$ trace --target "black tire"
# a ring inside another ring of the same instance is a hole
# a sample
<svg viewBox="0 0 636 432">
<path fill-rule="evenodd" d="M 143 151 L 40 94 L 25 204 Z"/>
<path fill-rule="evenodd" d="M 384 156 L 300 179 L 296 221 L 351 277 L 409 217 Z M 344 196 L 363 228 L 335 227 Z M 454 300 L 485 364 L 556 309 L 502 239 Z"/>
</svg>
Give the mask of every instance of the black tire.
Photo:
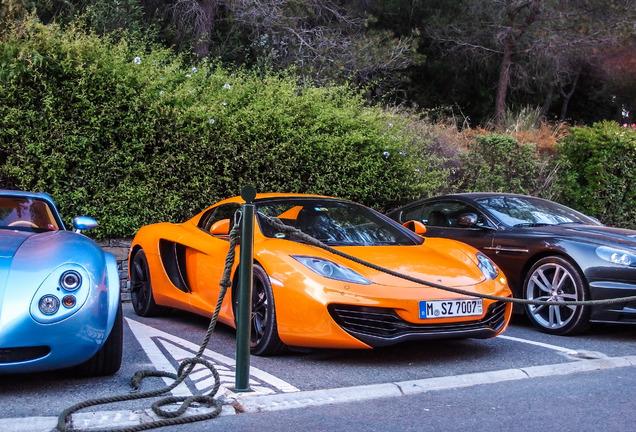
<svg viewBox="0 0 636 432">
<path fill-rule="evenodd" d="M 589 319 L 591 310 L 590 306 L 558 306 L 559 301 L 589 300 L 590 296 L 588 287 L 579 270 L 569 261 L 561 257 L 553 256 L 541 259 L 532 266 L 524 282 L 523 296 L 527 299 L 554 301 L 554 306 L 536 305 L 525 305 L 525 311 L 531 322 L 542 332 L 555 335 L 571 335 L 583 332 L 590 327 Z"/>
<path fill-rule="evenodd" d="M 131 301 L 136 314 L 143 317 L 148 317 L 160 315 L 165 311 L 165 308 L 159 306 L 155 303 L 153 294 L 150 274 L 147 259 L 143 250 L 139 250 L 134 256 L 132 263 L 128 264 L 131 266 Z"/>
<path fill-rule="evenodd" d="M 72 368 L 72 374 L 82 376 L 100 376 L 111 375 L 117 372 L 121 367 L 123 348 L 123 323 L 122 306 L 120 301 L 113 326 L 109 335 L 103 346 L 87 361 L 79 365 Z"/>
<path fill-rule="evenodd" d="M 261 356 L 270 356 L 279 354 L 285 351 L 285 345 L 280 339 L 278 334 L 275 305 L 273 292 L 269 278 L 263 268 L 258 265 L 254 265 L 253 270 L 252 305 L 250 337 L 250 350 L 251 354 Z"/>
</svg>

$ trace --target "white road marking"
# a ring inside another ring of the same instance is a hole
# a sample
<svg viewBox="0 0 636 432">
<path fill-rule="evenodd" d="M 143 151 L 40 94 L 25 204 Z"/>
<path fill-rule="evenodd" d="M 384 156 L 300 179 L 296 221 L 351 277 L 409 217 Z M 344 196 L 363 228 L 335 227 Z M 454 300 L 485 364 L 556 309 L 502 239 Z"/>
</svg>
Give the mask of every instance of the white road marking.
<svg viewBox="0 0 636 432">
<path fill-rule="evenodd" d="M 558 346 L 545 343 L 528 340 L 514 337 L 505 335 L 500 335 L 496 337 L 498 338 L 505 339 L 522 343 L 529 344 L 546 348 L 560 352 L 569 355 L 577 355 L 578 351 Z"/>
<path fill-rule="evenodd" d="M 175 373 L 180 362 L 184 359 L 194 357 L 199 349 L 199 345 L 141 323 L 126 317 L 129 327 L 155 368 L 158 370 Z M 266 372 L 254 367 L 250 367 L 250 380 L 249 384 L 252 391 L 247 393 L 252 396 L 280 392 L 286 393 L 300 391 L 296 387 Z M 218 395 L 234 395 L 231 389 L 235 382 L 235 360 L 206 348 L 203 354 L 204 358 L 213 362 L 220 376 L 221 384 Z M 214 385 L 211 372 L 203 366 L 197 365 L 188 380 L 202 393 L 209 391 Z M 172 391 L 173 396 L 189 396 L 194 393 L 188 388 L 186 380 Z M 164 377 L 166 384 L 171 384 L 174 380 Z M 167 358 L 166 353 L 171 357 Z"/>
</svg>

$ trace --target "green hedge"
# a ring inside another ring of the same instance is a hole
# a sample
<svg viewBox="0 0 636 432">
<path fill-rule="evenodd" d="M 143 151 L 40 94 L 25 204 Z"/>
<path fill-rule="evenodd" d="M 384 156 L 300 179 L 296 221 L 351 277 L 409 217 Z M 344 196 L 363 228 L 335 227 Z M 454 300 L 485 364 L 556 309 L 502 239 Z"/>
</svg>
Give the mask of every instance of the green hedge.
<svg viewBox="0 0 636 432">
<path fill-rule="evenodd" d="M 360 96 L 344 87 L 317 87 L 299 84 L 296 76 L 229 70 L 214 64 L 187 65 L 166 49 L 144 47 L 127 39 L 113 40 L 89 34 L 82 29 L 66 29 L 30 23 L 25 33 L 8 39 L 0 48 L 0 186 L 49 192 L 67 218 L 81 213 L 96 218 L 100 223 L 94 237 L 131 236 L 140 226 L 157 221 L 183 221 L 214 201 L 238 194 L 244 185 L 251 184 L 260 192 L 296 192 L 319 193 L 352 199 L 382 210 L 393 204 L 417 197 L 446 174 L 433 154 L 424 157 L 404 149 L 426 146 L 408 132 L 413 118 L 366 105 Z M 426 168 L 427 176 L 422 176 L 417 168 Z"/>
<path fill-rule="evenodd" d="M 595 123 L 592 127 L 580 127 L 572 128 L 572 134 L 559 145 L 559 155 L 562 166 L 559 177 L 562 202 L 597 218 L 607 225 L 636 229 L 636 130 L 629 127 L 621 127 L 617 122 L 608 122 Z"/>
<path fill-rule="evenodd" d="M 512 136 L 498 133 L 491 133 L 486 135 L 477 135 L 471 143 L 467 152 L 461 155 L 461 167 L 456 175 L 457 189 L 461 191 L 496 192 L 506 192 L 528 194 L 533 195 L 538 194 L 538 178 L 541 171 L 541 161 L 534 145 L 521 143 Z"/>
</svg>

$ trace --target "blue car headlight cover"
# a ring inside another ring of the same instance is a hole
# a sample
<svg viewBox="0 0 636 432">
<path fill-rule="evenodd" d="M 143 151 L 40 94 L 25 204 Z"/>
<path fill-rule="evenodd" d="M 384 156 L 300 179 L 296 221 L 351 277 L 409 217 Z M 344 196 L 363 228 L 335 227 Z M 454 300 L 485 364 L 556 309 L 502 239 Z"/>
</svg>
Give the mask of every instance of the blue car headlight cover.
<svg viewBox="0 0 636 432">
<path fill-rule="evenodd" d="M 85 268 L 75 264 L 66 264 L 52 271 L 39 286 L 31 302 L 30 312 L 34 320 L 44 324 L 48 324 L 60 321 L 72 315 L 78 311 L 86 301 L 91 290 L 90 283 L 90 277 Z"/>
<path fill-rule="evenodd" d="M 358 273 L 351 269 L 328 260 L 316 257 L 304 256 L 291 256 L 295 259 L 314 272 L 321 276 L 331 279 L 360 284 L 370 285 L 371 282 Z"/>
</svg>

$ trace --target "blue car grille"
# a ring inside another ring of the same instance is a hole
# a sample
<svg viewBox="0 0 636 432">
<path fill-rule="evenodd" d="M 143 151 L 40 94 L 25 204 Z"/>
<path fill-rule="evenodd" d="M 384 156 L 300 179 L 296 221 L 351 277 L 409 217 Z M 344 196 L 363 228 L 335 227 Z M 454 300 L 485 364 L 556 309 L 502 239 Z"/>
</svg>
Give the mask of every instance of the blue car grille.
<svg viewBox="0 0 636 432">
<path fill-rule="evenodd" d="M 34 347 L 3 348 L 0 348 L 0 364 L 11 363 L 16 363 L 33 360 L 43 357 L 49 354 L 51 350 L 48 346 L 36 346 Z"/>
<path fill-rule="evenodd" d="M 328 306 L 329 313 L 339 326 L 350 334 L 373 347 L 386 346 L 408 340 L 439 339 L 445 338 L 462 337 L 484 338 L 491 337 L 505 325 L 505 314 L 506 306 L 504 302 L 496 302 L 489 307 L 484 318 L 478 320 L 450 323 L 411 323 L 401 318 L 393 309 L 350 305 L 332 304 Z"/>
</svg>

